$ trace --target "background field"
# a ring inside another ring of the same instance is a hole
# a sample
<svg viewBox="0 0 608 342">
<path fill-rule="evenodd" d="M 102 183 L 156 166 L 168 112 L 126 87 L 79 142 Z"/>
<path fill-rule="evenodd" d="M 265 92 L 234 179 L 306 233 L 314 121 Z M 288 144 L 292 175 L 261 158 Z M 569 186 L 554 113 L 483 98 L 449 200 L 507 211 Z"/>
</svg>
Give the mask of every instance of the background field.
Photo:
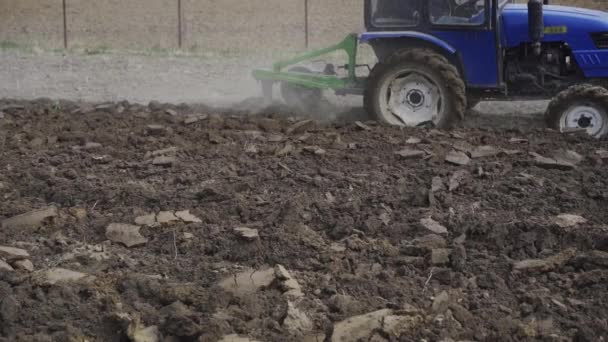
<svg viewBox="0 0 608 342">
<path fill-rule="evenodd" d="M 61 49 L 66 45 L 71 48 L 118 49 L 172 49 L 181 48 L 190 50 L 254 51 L 263 49 L 298 50 L 306 47 L 305 0 L 224 0 L 219 2 L 211 0 L 103 0 L 97 1 L 75 0 L 65 0 L 65 11 L 63 7 L 63 0 L 0 0 L 0 41 L 3 47 L 19 46 L 38 47 L 50 49 Z M 363 0 L 308 0 L 308 26 L 309 46 L 318 47 L 338 40 L 347 33 L 361 30 L 363 23 Z M 557 3 L 604 9 L 608 8 L 606 1 L 592 0 L 562 0 Z"/>
</svg>

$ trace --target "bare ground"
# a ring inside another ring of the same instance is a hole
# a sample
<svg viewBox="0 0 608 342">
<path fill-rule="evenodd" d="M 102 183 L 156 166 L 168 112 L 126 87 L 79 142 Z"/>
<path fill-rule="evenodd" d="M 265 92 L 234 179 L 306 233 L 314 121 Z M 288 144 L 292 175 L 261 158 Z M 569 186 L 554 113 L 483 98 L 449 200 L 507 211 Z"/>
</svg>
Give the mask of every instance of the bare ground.
<svg viewBox="0 0 608 342">
<path fill-rule="evenodd" d="M 578 136 L 565 136 L 503 117 L 494 117 L 492 129 L 465 128 L 450 132 L 393 128 L 361 123 L 322 124 L 293 120 L 283 107 L 268 108 L 255 115 L 200 106 L 140 105 L 127 103 L 81 104 L 43 100 L 32 102 L 0 100 L 0 224 L 0 341 L 8 341 L 443 341 L 600 341 L 608 339 L 608 229 L 607 225 L 608 186 L 606 142 Z"/>
</svg>

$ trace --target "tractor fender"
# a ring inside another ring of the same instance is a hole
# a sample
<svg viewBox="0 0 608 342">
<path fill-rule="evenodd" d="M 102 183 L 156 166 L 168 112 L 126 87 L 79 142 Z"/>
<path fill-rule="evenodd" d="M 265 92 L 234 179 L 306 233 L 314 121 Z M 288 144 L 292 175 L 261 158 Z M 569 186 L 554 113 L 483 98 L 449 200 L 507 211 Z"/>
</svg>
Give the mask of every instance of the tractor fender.
<svg viewBox="0 0 608 342">
<path fill-rule="evenodd" d="M 456 48 L 455 48 L 448 43 L 432 35 L 415 31 L 389 31 L 387 32 L 370 32 L 362 33 L 359 37 L 360 43 L 370 45 L 373 49 L 379 61 L 383 62 L 394 53 L 405 48 L 428 48 L 433 50 L 447 58 L 459 71 L 464 79 L 466 79 L 461 57 Z"/>
<path fill-rule="evenodd" d="M 446 52 L 450 54 L 455 54 L 457 50 L 446 42 L 432 35 L 420 32 L 414 31 L 389 31 L 387 32 L 368 32 L 360 34 L 359 41 L 362 43 L 371 43 L 372 40 L 383 39 L 408 38 L 412 38 L 420 40 L 425 41 L 440 48 Z"/>
</svg>

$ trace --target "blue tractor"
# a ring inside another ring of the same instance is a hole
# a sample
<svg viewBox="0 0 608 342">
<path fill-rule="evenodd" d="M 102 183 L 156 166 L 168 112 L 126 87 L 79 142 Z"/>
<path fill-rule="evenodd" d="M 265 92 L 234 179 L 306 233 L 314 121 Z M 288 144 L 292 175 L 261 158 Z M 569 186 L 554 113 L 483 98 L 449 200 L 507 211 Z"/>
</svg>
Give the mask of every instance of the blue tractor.
<svg viewBox="0 0 608 342">
<path fill-rule="evenodd" d="M 608 13 L 580 8 L 549 5 L 547 0 L 531 0 L 526 4 L 516 4 L 511 0 L 364 0 L 366 33 L 350 35 L 337 45 L 299 55 L 292 59 L 275 63 L 270 70 L 254 70 L 254 77 L 261 82 L 265 96 L 271 99 L 273 84 L 280 83 L 282 96 L 287 104 L 312 109 L 327 88 L 339 95 L 363 94 L 365 109 L 377 120 L 391 125 L 408 126 L 430 125 L 440 128 L 451 128 L 463 119 L 467 109 L 484 100 L 511 100 L 552 99 L 545 114 L 547 125 L 559 131 L 583 131 L 597 138 L 608 136 Z M 338 50 L 346 51 L 348 62 L 342 66 L 327 65 L 318 71 L 303 67 L 302 63 Z M 370 44 L 378 61 L 365 76 L 360 76 L 357 54 L 359 44 Z M 345 69 L 340 76 L 337 69 Z"/>
</svg>

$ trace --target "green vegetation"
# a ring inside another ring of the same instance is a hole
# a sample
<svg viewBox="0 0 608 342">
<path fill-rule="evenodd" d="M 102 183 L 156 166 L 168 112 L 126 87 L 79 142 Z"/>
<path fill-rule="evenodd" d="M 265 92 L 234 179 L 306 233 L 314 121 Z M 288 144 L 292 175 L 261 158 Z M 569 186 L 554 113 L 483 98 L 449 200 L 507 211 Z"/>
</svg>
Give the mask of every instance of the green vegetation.
<svg viewBox="0 0 608 342">
<path fill-rule="evenodd" d="M 207 61 L 230 60 L 246 60 L 253 56 L 268 56 L 268 60 L 280 60 L 289 59 L 298 54 L 303 52 L 302 49 L 284 49 L 276 48 L 250 49 L 234 47 L 226 48 L 213 48 L 197 45 L 185 47 L 181 49 L 156 46 L 146 49 L 139 48 L 125 49 L 116 49 L 105 45 L 95 46 L 83 46 L 75 45 L 71 46 L 67 49 L 59 48 L 42 48 L 36 44 L 18 43 L 11 41 L 0 41 L 0 51 L 6 51 L 8 50 L 26 54 L 33 54 L 46 53 L 64 55 L 97 56 L 98 55 L 120 55 L 147 56 L 153 58 L 163 58 L 168 57 L 183 58 L 197 58 Z M 338 51 L 327 54 L 323 59 L 324 62 L 333 63 L 342 63 L 345 59 L 344 51 Z M 373 57 L 373 53 L 371 54 L 364 51 L 360 54 L 362 62 L 369 60 L 368 55 Z"/>
<path fill-rule="evenodd" d="M 110 52 L 110 48 L 105 46 L 100 46 L 98 47 L 86 48 L 82 51 L 86 55 L 94 55 L 107 54 Z"/>
<path fill-rule="evenodd" d="M 59 54 L 82 55 L 92 56 L 99 55 L 125 55 L 159 57 L 187 57 L 200 58 L 204 60 L 241 59 L 254 55 L 268 55 L 274 58 L 287 58 L 294 55 L 297 51 L 262 50 L 258 51 L 254 50 L 238 49 L 211 49 L 196 46 L 184 49 L 155 47 L 148 49 L 114 49 L 106 46 L 92 47 L 87 47 L 75 46 L 68 49 L 61 49 L 41 50 L 52 53 Z M 25 52 L 31 52 L 31 49 L 27 49 L 19 46 L 19 50 Z"/>
<path fill-rule="evenodd" d="M 0 41 L 0 49 L 2 50 L 13 49 L 17 49 L 20 47 L 17 43 L 10 41 Z"/>
</svg>

